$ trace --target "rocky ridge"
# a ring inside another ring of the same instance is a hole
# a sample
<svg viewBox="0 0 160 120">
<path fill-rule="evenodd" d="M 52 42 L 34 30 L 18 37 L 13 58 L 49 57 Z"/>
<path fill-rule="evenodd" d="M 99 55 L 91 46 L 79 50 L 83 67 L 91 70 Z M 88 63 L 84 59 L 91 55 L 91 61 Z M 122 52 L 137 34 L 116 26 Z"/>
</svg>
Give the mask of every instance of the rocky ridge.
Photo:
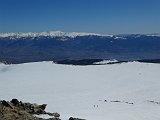
<svg viewBox="0 0 160 120">
<path fill-rule="evenodd" d="M 61 120 L 60 118 L 60 114 L 56 112 L 57 113 L 46 112 L 45 109 L 47 105 L 48 104 L 45 104 L 39 105 L 35 103 L 31 104 L 33 103 L 28 103 L 20 101 L 16 99 L 12 99 L 11 101 L 6 101 L 4 100 L 0 101 L 0 120 Z M 86 119 L 82 119 L 70 117 L 69 120 L 84 120 Z M 50 117 L 48 118 L 42 118 L 38 116 L 40 115 L 47 115 Z"/>
<path fill-rule="evenodd" d="M 4 100 L 0 101 L 0 120 L 61 120 L 59 119 L 60 115 L 59 113 L 50 113 L 45 111 L 45 109 L 47 105 L 47 104 L 38 105 L 38 104 L 25 103 L 21 101 L 18 101 L 17 99 L 13 99 L 10 101 L 6 101 Z M 52 117 L 48 119 L 47 119 L 36 117 L 36 115 L 43 115 L 41 114 L 46 114 L 50 116 Z"/>
</svg>

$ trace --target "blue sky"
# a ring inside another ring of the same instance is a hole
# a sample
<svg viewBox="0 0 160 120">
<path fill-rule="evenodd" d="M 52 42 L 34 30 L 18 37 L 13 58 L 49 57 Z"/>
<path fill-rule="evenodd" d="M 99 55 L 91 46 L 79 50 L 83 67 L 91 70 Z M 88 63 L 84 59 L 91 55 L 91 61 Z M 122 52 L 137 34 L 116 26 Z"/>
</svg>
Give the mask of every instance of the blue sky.
<svg viewBox="0 0 160 120">
<path fill-rule="evenodd" d="M 59 30 L 69 32 L 75 31 L 78 32 L 86 32 L 107 33 L 112 34 L 135 33 L 160 33 L 160 0 L 0 0 L 0 32 L 24 32 L 33 31 L 37 32 L 44 31 L 52 31 Z"/>
</svg>

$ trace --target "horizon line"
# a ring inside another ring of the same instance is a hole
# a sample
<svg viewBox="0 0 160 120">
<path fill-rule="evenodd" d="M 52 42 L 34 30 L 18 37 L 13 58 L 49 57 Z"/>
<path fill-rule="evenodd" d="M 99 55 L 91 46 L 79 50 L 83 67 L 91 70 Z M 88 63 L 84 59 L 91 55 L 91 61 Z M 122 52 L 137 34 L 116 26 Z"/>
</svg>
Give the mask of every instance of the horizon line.
<svg viewBox="0 0 160 120">
<path fill-rule="evenodd" d="M 159 35 L 160 33 L 160 32 L 145 33 L 106 33 L 102 32 L 104 33 L 94 32 L 89 32 L 75 31 L 69 31 L 55 30 L 48 30 L 46 31 L 13 31 L 15 32 L 11 31 L 7 32 L 6 31 L 4 32 L 0 31 L 1 34 L 5 33 L 3 34 L 8 33 L 41 33 L 46 32 L 47 33 L 52 32 L 56 32 L 71 33 L 88 33 L 93 34 L 108 35 L 149 35 L 147 34 L 155 35 Z"/>
</svg>

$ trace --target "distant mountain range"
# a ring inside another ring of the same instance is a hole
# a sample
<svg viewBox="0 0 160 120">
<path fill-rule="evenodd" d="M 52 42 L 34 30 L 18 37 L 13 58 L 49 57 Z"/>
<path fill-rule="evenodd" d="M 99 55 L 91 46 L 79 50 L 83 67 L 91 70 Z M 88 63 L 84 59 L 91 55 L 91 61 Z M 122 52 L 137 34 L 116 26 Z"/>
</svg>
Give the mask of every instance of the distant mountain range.
<svg viewBox="0 0 160 120">
<path fill-rule="evenodd" d="M 115 59 L 119 61 L 123 61 L 144 60 L 155 60 L 160 59 L 160 34 L 149 34 L 151 35 L 144 34 L 110 35 L 104 35 L 92 33 L 86 33 L 66 32 L 56 31 L 54 32 L 44 32 L 36 33 L 38 32 L 18 33 L 0 33 L 0 61 L 6 61 L 12 63 L 23 63 L 27 62 L 46 61 L 58 61 L 69 60 L 104 59 Z"/>
</svg>

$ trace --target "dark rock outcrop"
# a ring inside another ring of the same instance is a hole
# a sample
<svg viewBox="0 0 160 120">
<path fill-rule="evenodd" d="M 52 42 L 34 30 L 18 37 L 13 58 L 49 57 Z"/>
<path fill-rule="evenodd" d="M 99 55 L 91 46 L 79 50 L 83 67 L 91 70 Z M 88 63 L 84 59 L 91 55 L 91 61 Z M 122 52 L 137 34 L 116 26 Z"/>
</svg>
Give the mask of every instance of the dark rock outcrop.
<svg viewBox="0 0 160 120">
<path fill-rule="evenodd" d="M 17 99 L 13 99 L 10 101 L 14 106 L 19 105 L 19 101 Z"/>
</svg>

